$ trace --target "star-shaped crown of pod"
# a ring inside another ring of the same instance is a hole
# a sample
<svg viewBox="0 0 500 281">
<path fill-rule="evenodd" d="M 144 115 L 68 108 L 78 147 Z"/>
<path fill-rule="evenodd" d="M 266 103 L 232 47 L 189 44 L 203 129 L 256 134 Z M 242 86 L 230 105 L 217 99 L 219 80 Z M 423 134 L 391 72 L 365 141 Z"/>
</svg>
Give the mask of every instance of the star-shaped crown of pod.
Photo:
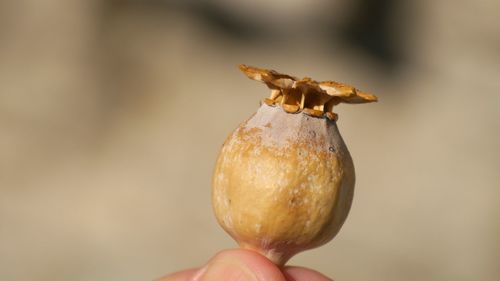
<svg viewBox="0 0 500 281">
<path fill-rule="evenodd" d="M 273 70 L 262 69 L 241 64 L 239 67 L 242 72 L 251 79 L 265 83 L 271 90 L 271 96 L 262 101 L 269 106 L 281 106 L 287 113 L 295 113 L 302 112 L 309 115 L 317 117 L 325 117 L 332 120 L 337 120 L 337 115 L 333 111 L 333 107 L 341 103 L 348 103 L 353 104 L 375 102 L 377 101 L 377 96 L 363 92 L 351 86 L 341 83 L 333 81 L 326 81 L 318 82 L 308 77 L 300 79 L 290 75 L 280 73 Z"/>
</svg>

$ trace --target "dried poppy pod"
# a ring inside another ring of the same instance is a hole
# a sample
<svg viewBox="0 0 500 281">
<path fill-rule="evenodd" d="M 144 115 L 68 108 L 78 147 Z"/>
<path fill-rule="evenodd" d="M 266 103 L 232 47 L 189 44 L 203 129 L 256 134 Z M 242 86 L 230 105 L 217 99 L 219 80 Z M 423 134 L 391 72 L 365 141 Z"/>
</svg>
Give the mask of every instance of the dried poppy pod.
<svg viewBox="0 0 500 281">
<path fill-rule="evenodd" d="M 284 265 L 292 256 L 301 251 L 319 246 L 331 240 L 339 231 L 348 214 L 352 202 L 355 178 L 353 162 L 349 153 L 336 126 L 337 115 L 332 111 L 334 106 L 340 103 L 364 103 L 377 101 L 377 97 L 362 92 L 350 86 L 331 81 L 317 82 L 309 78 L 298 79 L 292 76 L 269 70 L 240 65 L 240 69 L 251 79 L 263 82 L 271 89 L 270 97 L 263 100 L 262 105 L 255 114 L 237 128 L 225 141 L 217 161 L 212 184 L 212 203 L 218 222 L 243 248 L 254 250 L 262 254 L 278 265 Z"/>
</svg>

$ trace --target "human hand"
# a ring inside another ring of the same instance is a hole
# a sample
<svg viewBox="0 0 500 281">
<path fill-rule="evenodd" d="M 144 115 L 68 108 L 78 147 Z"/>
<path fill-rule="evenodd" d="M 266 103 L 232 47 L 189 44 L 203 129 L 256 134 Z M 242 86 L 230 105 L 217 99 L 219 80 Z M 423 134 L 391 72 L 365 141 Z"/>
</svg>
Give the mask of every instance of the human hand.
<svg viewBox="0 0 500 281">
<path fill-rule="evenodd" d="M 333 281 L 320 273 L 312 270 L 300 267 L 285 267 L 281 269 L 263 256 L 255 252 L 241 249 L 233 249 L 220 252 L 216 255 L 203 267 L 186 270 L 171 274 L 156 281 Z"/>
</svg>

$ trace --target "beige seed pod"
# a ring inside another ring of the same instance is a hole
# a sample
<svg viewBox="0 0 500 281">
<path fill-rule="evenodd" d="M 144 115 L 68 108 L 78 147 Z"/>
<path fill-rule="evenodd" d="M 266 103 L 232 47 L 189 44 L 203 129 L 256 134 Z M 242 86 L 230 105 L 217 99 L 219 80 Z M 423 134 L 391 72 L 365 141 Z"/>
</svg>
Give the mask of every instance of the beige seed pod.
<svg viewBox="0 0 500 281">
<path fill-rule="evenodd" d="M 332 110 L 334 106 L 340 103 L 363 103 L 376 101 L 377 97 L 362 92 L 350 86 L 331 81 L 317 82 L 309 78 L 300 79 L 274 71 L 241 65 L 240 69 L 251 79 L 264 82 L 271 90 L 271 94 L 252 117 L 240 125 L 225 141 L 216 164 L 212 186 L 212 201 L 215 214 L 219 223 L 238 243 L 241 247 L 254 250 L 262 254 L 278 265 L 284 265 L 292 256 L 301 251 L 317 247 L 328 242 L 338 233 L 348 214 L 352 202 L 355 178 L 353 162 L 336 124 L 337 116 Z"/>
</svg>

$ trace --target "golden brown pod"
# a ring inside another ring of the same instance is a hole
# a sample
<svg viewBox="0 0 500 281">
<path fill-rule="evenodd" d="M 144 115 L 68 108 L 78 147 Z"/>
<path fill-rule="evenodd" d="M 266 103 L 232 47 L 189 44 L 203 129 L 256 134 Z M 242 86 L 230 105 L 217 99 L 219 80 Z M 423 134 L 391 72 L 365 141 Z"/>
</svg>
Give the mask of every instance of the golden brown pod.
<svg viewBox="0 0 500 281">
<path fill-rule="evenodd" d="M 350 86 L 331 81 L 317 82 L 309 78 L 300 79 L 274 71 L 241 65 L 240 68 L 249 78 L 264 82 L 271 90 L 271 96 L 263 101 L 262 105 L 252 117 L 240 125 L 225 141 L 216 164 L 212 186 L 212 202 L 216 217 L 221 226 L 236 240 L 241 247 L 254 250 L 264 255 L 278 265 L 283 265 L 295 254 L 301 251 L 319 246 L 329 241 L 337 234 L 346 218 L 352 202 L 355 178 L 353 162 L 336 124 L 337 116 L 332 110 L 334 106 L 340 103 L 362 103 L 376 101 L 377 97 L 362 92 Z"/>
</svg>

